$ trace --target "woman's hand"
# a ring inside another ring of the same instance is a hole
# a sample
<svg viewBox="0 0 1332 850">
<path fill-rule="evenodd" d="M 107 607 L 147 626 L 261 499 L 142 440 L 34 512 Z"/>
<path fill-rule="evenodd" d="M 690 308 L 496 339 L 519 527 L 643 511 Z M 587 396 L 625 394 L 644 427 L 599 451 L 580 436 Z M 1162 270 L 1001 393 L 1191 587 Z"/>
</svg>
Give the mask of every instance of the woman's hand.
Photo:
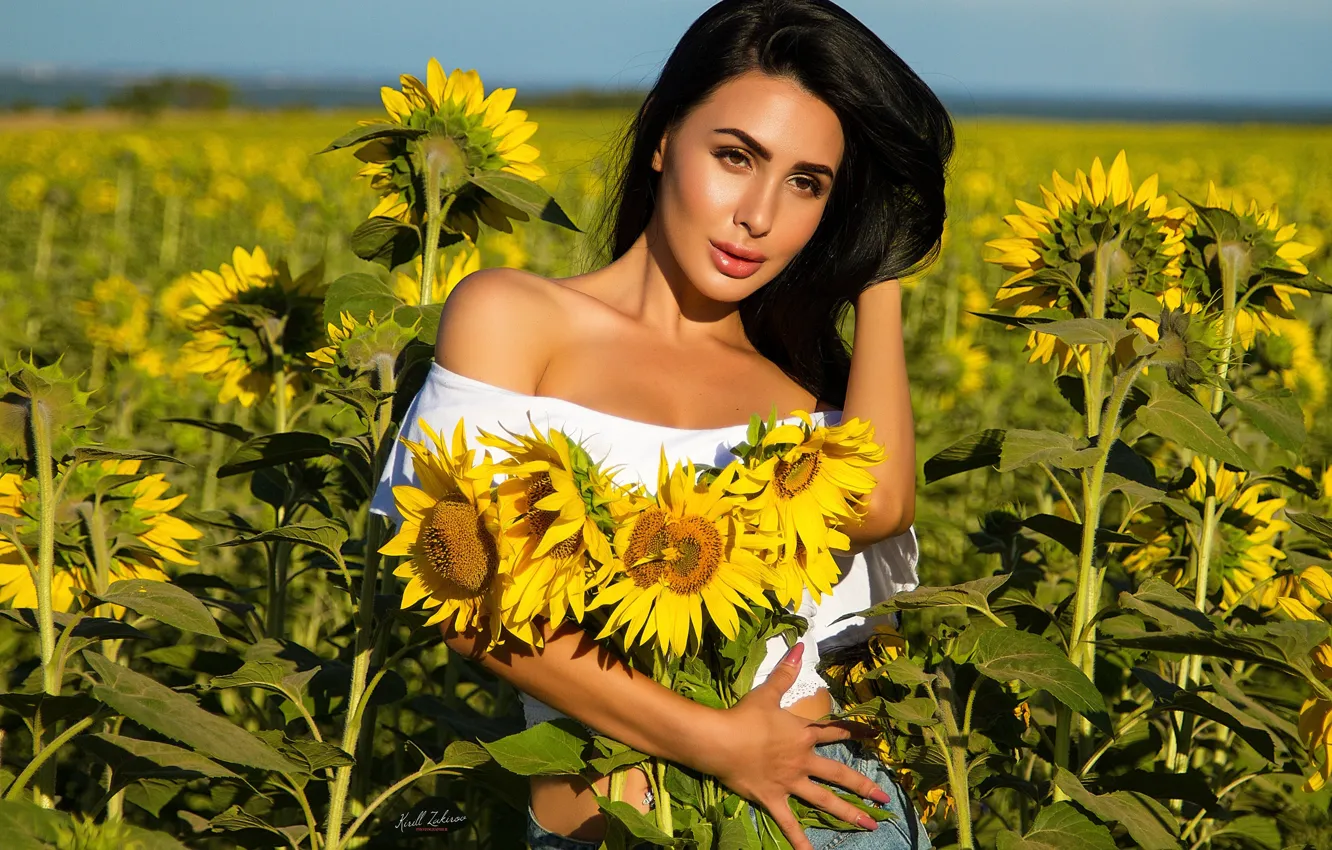
<svg viewBox="0 0 1332 850">
<path fill-rule="evenodd" d="M 788 798 L 792 794 L 844 821 L 872 829 L 878 827 L 876 821 L 823 786 L 816 784 L 811 777 L 818 777 L 867 798 L 886 804 L 890 797 L 873 780 L 844 763 L 816 754 L 814 745 L 873 733 L 871 726 L 851 721 L 811 721 L 780 707 L 780 698 L 797 678 L 804 644 L 797 643 L 764 681 L 740 699 L 734 707 L 718 713 L 715 744 L 691 766 L 713 776 L 741 796 L 765 808 L 796 850 L 812 850 L 812 846 L 789 805 Z"/>
</svg>

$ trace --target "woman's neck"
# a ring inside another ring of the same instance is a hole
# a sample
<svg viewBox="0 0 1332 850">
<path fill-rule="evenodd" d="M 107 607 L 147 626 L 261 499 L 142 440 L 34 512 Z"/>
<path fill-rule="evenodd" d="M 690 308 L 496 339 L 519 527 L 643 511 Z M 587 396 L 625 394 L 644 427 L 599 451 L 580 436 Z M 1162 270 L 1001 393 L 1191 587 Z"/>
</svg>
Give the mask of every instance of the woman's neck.
<svg viewBox="0 0 1332 850">
<path fill-rule="evenodd" d="M 751 348 L 745 335 L 737 303 L 712 300 L 701 294 L 682 272 L 659 228 L 655 217 L 625 253 L 610 264 L 588 276 L 603 300 L 621 312 L 673 342 L 685 344 L 692 340 L 704 340 L 747 349 Z"/>
</svg>

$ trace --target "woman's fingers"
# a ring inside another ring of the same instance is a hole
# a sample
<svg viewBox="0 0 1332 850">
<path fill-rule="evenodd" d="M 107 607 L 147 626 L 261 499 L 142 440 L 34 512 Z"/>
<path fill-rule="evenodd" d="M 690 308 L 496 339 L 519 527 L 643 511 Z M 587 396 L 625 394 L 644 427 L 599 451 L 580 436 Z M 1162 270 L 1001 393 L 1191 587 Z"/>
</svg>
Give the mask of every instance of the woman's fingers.
<svg viewBox="0 0 1332 850">
<path fill-rule="evenodd" d="M 877 829 L 877 821 L 855 806 L 839 797 L 830 790 L 810 780 L 806 780 L 798 786 L 796 794 L 809 803 L 847 822 L 869 830 Z"/>
<path fill-rule="evenodd" d="M 845 763 L 823 756 L 816 756 L 816 761 L 809 771 L 809 776 L 816 776 L 863 798 L 873 799 L 884 804 L 890 800 L 887 794 L 873 779 Z"/>
<path fill-rule="evenodd" d="M 845 719 L 844 720 L 816 721 L 808 723 L 815 733 L 817 743 L 825 743 L 850 739 L 872 737 L 878 734 L 878 730 L 872 725 L 855 720 Z"/>
<path fill-rule="evenodd" d="M 765 808 L 791 844 L 794 850 L 815 850 L 802 827 L 789 806 L 786 795 L 782 795 L 771 805 L 765 804 Z"/>
</svg>

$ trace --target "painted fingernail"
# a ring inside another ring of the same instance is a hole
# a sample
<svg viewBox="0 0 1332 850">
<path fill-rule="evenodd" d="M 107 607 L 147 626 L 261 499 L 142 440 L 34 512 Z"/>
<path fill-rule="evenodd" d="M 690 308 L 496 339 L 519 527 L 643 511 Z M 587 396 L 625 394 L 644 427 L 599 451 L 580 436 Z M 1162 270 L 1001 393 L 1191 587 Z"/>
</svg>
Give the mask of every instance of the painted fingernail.
<svg viewBox="0 0 1332 850">
<path fill-rule="evenodd" d="M 857 818 L 857 824 L 869 830 L 876 830 L 878 826 L 877 822 L 867 814 L 861 813 Z"/>
<path fill-rule="evenodd" d="M 881 788 L 876 787 L 873 792 L 869 795 L 871 799 L 878 803 L 890 803 L 890 798 L 886 791 Z"/>
</svg>

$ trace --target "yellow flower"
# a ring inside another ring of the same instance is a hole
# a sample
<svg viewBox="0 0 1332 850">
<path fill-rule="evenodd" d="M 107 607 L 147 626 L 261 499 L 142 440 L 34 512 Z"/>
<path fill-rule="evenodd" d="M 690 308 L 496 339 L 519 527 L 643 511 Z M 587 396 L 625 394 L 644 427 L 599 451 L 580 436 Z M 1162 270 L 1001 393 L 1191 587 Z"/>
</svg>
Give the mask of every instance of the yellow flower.
<svg viewBox="0 0 1332 850">
<path fill-rule="evenodd" d="M 157 295 L 157 309 L 174 328 L 185 329 L 188 324 L 183 315 L 188 305 L 194 298 L 194 279 L 192 275 L 186 274 L 176 278 Z"/>
<path fill-rule="evenodd" d="M 1310 697 L 1301 706 L 1298 722 L 1298 730 L 1301 740 L 1309 751 L 1314 765 L 1314 771 L 1307 777 L 1303 787 L 1304 792 L 1312 793 L 1321 789 L 1332 776 L 1332 701 L 1316 697 Z"/>
<path fill-rule="evenodd" d="M 92 298 L 75 302 L 74 311 L 84 318 L 84 332 L 92 342 L 120 354 L 135 354 L 146 346 L 149 327 L 149 300 L 139 288 L 123 276 L 113 276 L 93 283 Z"/>
<path fill-rule="evenodd" d="M 1273 564 L 1287 556 L 1271 542 L 1278 534 L 1291 528 L 1290 523 L 1275 518 L 1275 513 L 1285 507 L 1287 501 L 1282 497 L 1261 498 L 1269 489 L 1263 484 L 1241 487 L 1248 474 L 1244 472 L 1234 472 L 1222 466 L 1218 468 L 1215 484 L 1215 494 L 1219 504 L 1226 508 L 1218 525 L 1218 542 L 1221 554 L 1213 563 L 1220 569 L 1223 596 L 1222 609 L 1228 609 L 1236 604 L 1241 596 L 1261 582 L 1277 575 Z M 1187 490 L 1187 497 L 1201 507 L 1205 498 L 1206 467 L 1202 457 L 1196 454 L 1190 464 L 1197 476 Z M 1274 581 L 1268 583 L 1252 603 L 1261 608 L 1276 606 L 1281 586 Z"/>
<path fill-rule="evenodd" d="M 705 626 L 704 613 L 728 639 L 737 638 L 740 610 L 748 611 L 751 605 L 770 609 L 762 584 L 765 565 L 758 552 L 772 544 L 767 539 L 748 530 L 742 521 L 737 500 L 726 492 L 740 467 L 734 460 L 707 485 L 698 485 L 693 462 L 668 470 L 664 447 L 661 453 L 656 500 L 623 520 L 615 531 L 616 574 L 588 607 L 615 606 L 597 639 L 602 639 L 626 626 L 625 647 L 632 647 L 636 642 L 646 646 L 653 637 L 664 652 L 685 655 L 693 638 L 701 642 Z"/>
<path fill-rule="evenodd" d="M 1087 299 L 1096 297 L 1087 275 L 1079 272 L 1077 281 L 1069 279 L 1066 269 L 1078 267 L 1092 251 L 1106 254 L 1097 260 L 1103 268 L 1120 270 L 1107 293 L 1107 316 L 1126 315 L 1128 292 L 1135 289 L 1158 292 L 1183 275 L 1180 260 L 1185 251 L 1183 224 L 1194 214 L 1185 207 L 1169 208 L 1165 196 L 1157 194 L 1158 178 L 1153 173 L 1134 190 L 1124 151 L 1120 150 L 1107 173 L 1098 158 L 1094 158 L 1089 175 L 1077 168 L 1073 183 L 1066 180 L 1056 171 L 1052 174 L 1054 191 L 1040 185 L 1044 207 L 1016 200 L 1020 213 L 1003 217 L 1014 235 L 984 243 L 999 253 L 984 259 L 1013 272 L 995 295 L 994 309 L 1013 309 L 1014 317 L 1026 317 L 1046 309 L 1058 309 L 1074 317 L 1090 317 Z M 1078 344 L 1071 347 L 1052 335 L 1031 330 L 1025 347 L 1032 350 L 1029 363 L 1058 357 L 1061 371 L 1077 359 L 1079 371 L 1089 367 L 1089 345 Z M 1093 222 L 1097 231 L 1109 231 L 1092 238 Z"/>
<path fill-rule="evenodd" d="M 534 181 L 545 177 L 545 170 L 536 163 L 540 151 L 527 142 L 538 128 L 524 110 L 510 109 L 517 89 L 496 88 L 487 96 L 477 71 L 456 69 L 447 76 L 436 58 L 429 59 L 425 84 L 409 73 L 400 76 L 401 90 L 381 87 L 381 95 L 390 123 L 411 129 L 430 130 L 432 136 L 452 139 L 465 172 L 503 171 Z M 412 173 L 412 143 L 400 137 L 374 139 L 358 149 L 355 156 L 368 165 L 357 174 L 368 179 L 381 198 L 369 216 L 385 216 L 422 227 L 427 211 L 422 175 Z M 508 219 L 528 221 L 527 214 L 470 184 L 462 181 L 442 189 L 457 194 L 443 225 L 476 241 L 479 221 L 506 233 L 513 229 Z M 363 120 L 362 125 L 378 123 Z"/>
<path fill-rule="evenodd" d="M 237 246 L 231 264 L 222 264 L 218 272 L 207 270 L 193 273 L 193 293 L 199 302 L 180 313 L 194 337 L 180 351 L 188 370 L 220 382 L 219 402 L 235 399 L 246 408 L 268 397 L 274 390 L 279 373 L 285 376 L 288 398 L 296 394 L 302 374 L 310 369 L 304 355 L 319 343 L 319 320 L 325 288 L 318 267 L 294 280 L 283 263 L 274 268 L 261 248 L 256 247 L 252 254 Z"/>
<path fill-rule="evenodd" d="M 1243 218 L 1248 218 L 1269 233 L 1276 259 L 1280 265 L 1299 275 L 1309 275 L 1309 270 L 1300 259 L 1315 251 L 1316 247 L 1292 241 L 1298 227 L 1293 222 L 1280 227 L 1278 207 L 1274 205 L 1260 212 L 1256 200 L 1251 199 L 1246 210 L 1237 193 L 1232 193 L 1228 199 L 1217 189 L 1213 181 L 1209 181 L 1206 206 L 1226 209 Z M 1289 299 L 1290 294 L 1310 295 L 1308 291 L 1295 286 L 1276 285 L 1270 295 L 1266 296 L 1278 308 L 1272 311 L 1287 318 L 1294 318 L 1287 312 L 1278 312 L 1278 310 L 1289 311 L 1293 306 Z"/>
<path fill-rule="evenodd" d="M 103 534 L 114 543 L 108 558 L 109 581 L 137 578 L 168 582 L 165 564 L 196 565 L 183 542 L 199 539 L 203 533 L 172 513 L 186 498 L 185 494 L 164 498 L 170 487 L 163 474 L 152 474 L 111 488 L 102 501 Z M 53 584 L 53 605 L 56 611 L 68 611 L 74 603 L 76 591 L 94 591 L 97 586 L 95 555 L 87 538 L 83 539 L 85 555 L 76 554 L 63 547 L 58 549 Z M 20 550 L 7 536 L 0 536 L 0 599 L 15 607 L 35 607 L 37 603 L 35 580 L 27 565 L 28 560 L 36 561 L 36 551 Z M 77 505 L 89 503 L 98 481 L 108 476 L 136 476 L 142 462 L 135 460 L 110 461 L 80 465 L 71 475 L 59 513 L 78 517 Z M 36 530 L 36 483 L 16 473 L 0 474 L 0 514 L 21 520 L 16 529 L 22 534 Z M 74 519 L 66 539 L 80 539 L 82 521 Z M 124 614 L 121 606 L 113 606 L 113 616 Z"/>
<path fill-rule="evenodd" d="M 1123 558 L 1124 567 L 1132 573 L 1144 572 L 1161 575 L 1166 580 L 1177 586 L 1183 580 L 1184 572 L 1182 566 L 1176 565 L 1164 570 L 1161 565 L 1173 555 L 1173 539 L 1165 509 L 1159 504 L 1150 504 L 1134 515 L 1129 527 L 1134 536 L 1145 541 L 1131 549 Z"/>
<path fill-rule="evenodd" d="M 481 255 L 477 248 L 465 242 L 452 251 L 441 251 L 438 255 L 439 270 L 433 278 L 431 304 L 442 303 L 464 277 L 481 268 Z M 395 270 L 393 277 L 393 292 L 407 305 L 420 306 L 423 258 L 418 254 L 413 261 L 414 277 Z"/>
<path fill-rule="evenodd" d="M 1032 722 L 1031 710 L 1028 702 L 1024 700 L 1015 707 L 1013 713 L 1015 718 L 1023 722 L 1024 727 L 1029 728 Z"/>
<path fill-rule="evenodd" d="M 906 640 L 892 623 L 881 623 L 876 625 L 868 639 L 868 644 L 872 658 L 880 665 L 886 664 L 897 658 L 902 657 L 906 650 Z"/>
<path fill-rule="evenodd" d="M 1332 776 L 1332 702 L 1319 696 L 1312 696 L 1301 705 L 1298 723 L 1298 732 L 1313 761 L 1314 771 L 1307 777 L 1303 787 L 1306 792 L 1318 791 Z M 1278 606 L 1291 617 L 1298 620 L 1327 621 L 1332 615 L 1332 575 L 1320 567 L 1311 565 L 1297 576 L 1297 596 L 1278 598 Z M 1325 681 L 1332 678 L 1332 649 L 1327 642 L 1322 642 L 1311 652 L 1315 675 Z"/>
<path fill-rule="evenodd" d="M 991 359 L 985 348 L 974 344 L 970 334 L 959 334 L 943 342 L 943 355 L 936 360 L 934 379 L 930 383 L 941 390 L 937 403 L 939 410 L 948 410 L 954 407 L 959 397 L 974 396 L 985 387 L 986 375 Z M 984 310 L 983 303 L 979 309 Z"/>
<path fill-rule="evenodd" d="M 806 587 L 816 603 L 829 593 L 840 576 L 840 569 L 830 550 L 850 550 L 850 540 L 837 526 L 863 518 L 866 500 L 876 481 L 866 469 L 885 460 L 884 448 L 873 442 L 873 424 L 857 418 L 832 426 L 815 426 L 806 410 L 793 413 L 803 422 L 779 425 L 762 436 L 756 449 L 762 459 L 752 468 L 743 470 L 731 492 L 751 497 L 747 508 L 758 513 L 757 524 L 764 532 L 777 534 L 782 542 L 771 584 L 782 604 L 798 603 Z"/>
<path fill-rule="evenodd" d="M 1276 316 L 1267 316 L 1265 320 L 1270 333 L 1263 338 L 1261 363 L 1277 370 L 1283 386 L 1293 391 L 1301 405 L 1306 426 L 1311 431 L 1315 423 L 1315 415 L 1325 404 L 1328 392 L 1326 367 L 1317 352 L 1314 334 L 1308 323 L 1297 319 L 1287 319 Z"/>
<path fill-rule="evenodd" d="M 478 443 L 507 452 L 508 457 L 494 464 L 495 470 L 506 475 L 495 490 L 502 532 L 515 552 L 513 570 L 515 609 L 512 615 L 522 622 L 540 614 L 556 629 L 570 610 L 575 620 L 582 622 L 587 591 L 604 584 L 614 566 L 614 556 L 605 533 L 598 525 L 598 516 L 613 529 L 611 515 L 600 502 L 618 498 L 610 493 L 609 478 L 597 469 L 584 450 L 556 428 L 543 435 L 530 421 L 532 436 L 510 432 L 513 441 L 482 431 Z"/>
<path fill-rule="evenodd" d="M 450 622 L 456 632 L 483 627 L 488 635 L 486 652 L 501 644 L 504 629 L 530 644 L 534 643 L 532 622 L 515 622 L 504 609 L 504 596 L 511 557 L 506 540 L 501 536 L 498 515 L 492 496 L 488 452 L 480 466 L 474 463 L 475 450 L 467 448 L 464 424 L 460 418 L 449 447 L 423 419 L 419 423 L 433 444 L 433 449 L 422 442 L 402 440 L 413 456 L 414 468 L 421 486 L 401 485 L 393 487 L 395 502 L 404 520 L 395 536 L 379 550 L 382 554 L 408 557 L 395 571 L 395 575 L 409 580 L 401 602 L 404 609 L 422 600 L 424 607 L 437 609 L 425 623 Z"/>
<path fill-rule="evenodd" d="M 324 368 L 345 369 L 351 373 L 372 373 L 378 375 L 390 373 L 399 353 L 416 334 L 415 327 L 402 327 L 393 320 L 379 321 L 373 311 L 369 312 L 364 323 L 360 322 L 348 311 L 342 311 L 339 317 L 341 326 L 330 323 L 326 326 L 329 344 L 306 354 L 310 359 Z"/>
</svg>

